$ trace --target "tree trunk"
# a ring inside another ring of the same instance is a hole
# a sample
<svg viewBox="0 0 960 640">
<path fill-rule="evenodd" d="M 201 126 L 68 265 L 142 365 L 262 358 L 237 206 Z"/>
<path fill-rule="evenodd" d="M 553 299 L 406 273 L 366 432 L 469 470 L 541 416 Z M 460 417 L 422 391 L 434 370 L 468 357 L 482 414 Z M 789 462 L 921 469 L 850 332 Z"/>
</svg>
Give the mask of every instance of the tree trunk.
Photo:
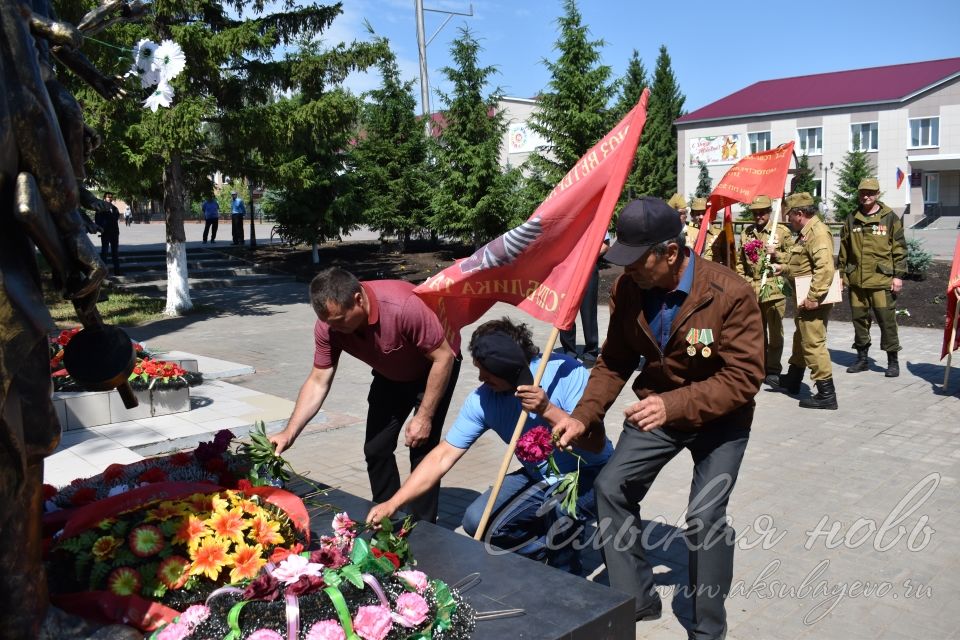
<svg viewBox="0 0 960 640">
<path fill-rule="evenodd" d="M 317 241 L 315 239 L 312 244 L 312 251 L 311 255 L 313 264 L 319 264 L 320 260 L 319 259 L 319 254 L 318 250 L 319 246 Z"/>
<path fill-rule="evenodd" d="M 173 153 L 164 171 L 163 183 L 167 249 L 166 254 L 167 278 L 167 299 L 164 314 L 170 316 L 178 316 L 193 308 L 189 290 L 184 224 L 185 204 L 181 159 L 179 153 Z"/>
</svg>

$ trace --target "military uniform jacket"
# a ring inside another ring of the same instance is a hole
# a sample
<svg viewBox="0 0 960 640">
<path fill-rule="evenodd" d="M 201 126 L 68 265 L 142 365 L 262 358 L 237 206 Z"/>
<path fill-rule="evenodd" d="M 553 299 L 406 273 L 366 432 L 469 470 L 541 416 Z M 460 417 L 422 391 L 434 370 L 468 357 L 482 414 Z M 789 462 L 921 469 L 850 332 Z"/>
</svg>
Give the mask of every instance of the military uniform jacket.
<svg viewBox="0 0 960 640">
<path fill-rule="evenodd" d="M 767 250 L 772 220 L 762 229 L 755 224 L 746 226 L 740 234 L 740 246 L 736 268 L 737 272 L 752 284 L 755 293 L 759 297 L 763 273 L 760 267 L 761 260 L 754 264 L 747 256 L 744 247 L 749 241 L 758 240 L 763 242 L 762 254 Z M 793 236 L 787 225 L 781 223 L 777 225 L 775 249 L 781 252 L 788 251 L 794 244 Z M 780 300 L 785 298 L 775 276 L 769 274 L 766 283 L 769 287 L 769 293 L 763 302 L 770 302 Z"/>
<path fill-rule="evenodd" d="M 801 229 L 799 238 L 795 245 L 786 251 L 777 253 L 777 259 L 783 265 L 782 275 L 791 279 L 800 276 L 813 275 L 807 299 L 819 303 L 827 293 L 834 277 L 833 246 L 832 234 L 826 224 L 815 216 Z"/>
<path fill-rule="evenodd" d="M 725 245 L 723 241 L 722 228 L 712 223 L 707 229 L 707 234 L 701 257 L 707 260 L 724 263 L 723 257 L 725 256 Z M 691 249 L 695 247 L 697 238 L 699 234 L 699 226 L 688 224 L 686 227 L 686 237 L 687 247 Z"/>
<path fill-rule="evenodd" d="M 893 277 L 902 278 L 907 272 L 907 252 L 902 222 L 895 212 L 879 201 L 879 209 L 874 215 L 865 215 L 859 211 L 846 219 L 841 231 L 838 265 L 843 281 L 850 286 L 866 289 L 889 289 Z"/>
<path fill-rule="evenodd" d="M 674 317 L 669 338 L 662 352 L 643 312 L 644 291 L 627 275 L 618 278 L 611 293 L 609 328 L 601 352 L 582 397 L 572 415 L 588 427 L 588 449 L 602 446 L 604 432 L 603 418 L 628 380 L 633 376 L 642 357 L 646 358 L 643 370 L 634 378 L 633 389 L 639 399 L 658 393 L 663 400 L 666 412 L 665 426 L 685 430 L 751 426 L 755 397 L 764 376 L 764 352 L 756 346 L 764 344 L 762 322 L 756 297 L 749 286 L 731 270 L 698 257 L 691 251 L 688 258 L 694 263 L 694 277 L 690 292 Z M 687 337 L 691 328 L 712 330 L 709 354 L 704 356 L 699 346 L 695 355 L 689 355 Z"/>
</svg>

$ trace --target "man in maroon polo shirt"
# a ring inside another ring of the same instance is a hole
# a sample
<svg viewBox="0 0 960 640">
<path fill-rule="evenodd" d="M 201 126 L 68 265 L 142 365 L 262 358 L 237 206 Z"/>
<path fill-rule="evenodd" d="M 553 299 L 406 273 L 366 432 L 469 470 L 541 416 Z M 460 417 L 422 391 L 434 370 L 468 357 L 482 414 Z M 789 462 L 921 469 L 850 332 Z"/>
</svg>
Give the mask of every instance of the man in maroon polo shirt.
<svg viewBox="0 0 960 640">
<path fill-rule="evenodd" d="M 414 284 L 397 280 L 360 282 L 353 274 L 337 267 L 320 272 L 310 284 L 311 302 L 316 313 L 314 367 L 301 388 L 292 414 L 285 430 L 270 437 L 279 454 L 290 447 L 304 427 L 320 410 L 332 384 L 341 352 L 345 351 L 373 367 L 373 379 L 368 397 L 369 404 L 364 449 L 373 500 L 378 503 L 389 499 L 400 487 L 399 472 L 394 454 L 400 431 L 411 411 L 416 410 L 404 429 L 404 441 L 410 452 L 411 471 L 439 443 L 443 424 L 460 368 L 459 335 L 452 346 L 445 338 L 443 327 L 434 313 L 413 292 Z M 432 491 L 410 503 L 407 508 L 415 517 L 433 522 L 437 519 L 438 485 Z"/>
</svg>

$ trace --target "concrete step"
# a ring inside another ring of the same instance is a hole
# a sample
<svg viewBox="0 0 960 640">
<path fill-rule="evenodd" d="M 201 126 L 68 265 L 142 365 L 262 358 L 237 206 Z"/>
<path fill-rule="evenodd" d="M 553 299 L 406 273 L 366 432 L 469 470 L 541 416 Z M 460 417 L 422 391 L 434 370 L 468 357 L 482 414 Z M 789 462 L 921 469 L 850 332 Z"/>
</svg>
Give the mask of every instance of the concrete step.
<svg viewBox="0 0 960 640">
<path fill-rule="evenodd" d="M 188 269 L 188 277 L 191 282 L 201 280 L 224 278 L 243 277 L 255 275 L 281 275 L 263 267 L 237 266 L 236 267 L 209 269 Z M 147 282 L 166 278 L 166 270 L 155 269 L 140 272 L 123 270 L 123 275 L 114 278 L 119 283 L 128 283 Z"/>
<path fill-rule="evenodd" d="M 248 262 L 239 260 L 226 258 L 222 259 L 202 259 L 196 260 L 188 258 L 187 266 L 190 271 L 195 270 L 215 268 L 223 268 L 237 266 L 250 266 Z M 165 271 L 166 267 L 166 260 L 144 260 L 120 259 L 122 269 L 126 271 L 134 271 L 138 272 L 147 271 Z"/>
<path fill-rule="evenodd" d="M 190 277 L 189 282 L 191 290 L 254 286 L 293 282 L 293 278 L 285 276 L 257 274 L 234 277 L 226 277 L 206 279 L 196 279 Z M 129 283 L 118 282 L 118 287 L 126 291 L 148 294 L 165 293 L 167 289 L 167 279 L 157 279 L 157 280 Z"/>
</svg>

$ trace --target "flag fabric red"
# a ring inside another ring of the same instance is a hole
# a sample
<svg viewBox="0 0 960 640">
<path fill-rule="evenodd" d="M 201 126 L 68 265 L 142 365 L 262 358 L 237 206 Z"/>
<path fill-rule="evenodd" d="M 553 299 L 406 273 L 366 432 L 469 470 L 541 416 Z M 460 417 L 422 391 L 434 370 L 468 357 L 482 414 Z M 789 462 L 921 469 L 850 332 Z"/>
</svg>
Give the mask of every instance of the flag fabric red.
<svg viewBox="0 0 960 640">
<path fill-rule="evenodd" d="M 942 347 L 941 360 L 951 352 L 960 349 L 960 332 L 951 346 L 951 339 L 954 335 L 954 322 L 958 301 L 957 295 L 960 290 L 960 236 L 958 236 L 955 247 L 951 271 L 946 290 L 947 295 L 946 316 Z"/>
<path fill-rule="evenodd" d="M 725 222 L 733 223 L 729 207 L 735 203 L 750 203 L 758 195 L 766 195 L 772 199 L 778 198 L 782 196 L 795 141 L 790 141 L 771 150 L 753 154 L 742 159 L 729 169 L 708 198 L 707 207 L 695 245 L 695 251 L 698 255 L 702 252 L 706 239 L 706 231 L 712 223 L 717 211 L 726 208 Z"/>
<path fill-rule="evenodd" d="M 585 287 L 595 264 L 614 209 L 632 164 L 645 120 L 649 91 L 645 89 L 638 103 L 613 129 L 582 157 L 557 185 L 526 222 L 488 243 L 473 254 L 427 279 L 414 290 L 437 314 L 450 336 L 477 319 L 498 300 L 514 305 L 538 319 L 548 322 L 561 329 L 569 328 L 575 319 Z"/>
<path fill-rule="evenodd" d="M 896 172 L 896 189 L 900 189 L 905 177 L 905 175 L 898 166 Z"/>
</svg>

